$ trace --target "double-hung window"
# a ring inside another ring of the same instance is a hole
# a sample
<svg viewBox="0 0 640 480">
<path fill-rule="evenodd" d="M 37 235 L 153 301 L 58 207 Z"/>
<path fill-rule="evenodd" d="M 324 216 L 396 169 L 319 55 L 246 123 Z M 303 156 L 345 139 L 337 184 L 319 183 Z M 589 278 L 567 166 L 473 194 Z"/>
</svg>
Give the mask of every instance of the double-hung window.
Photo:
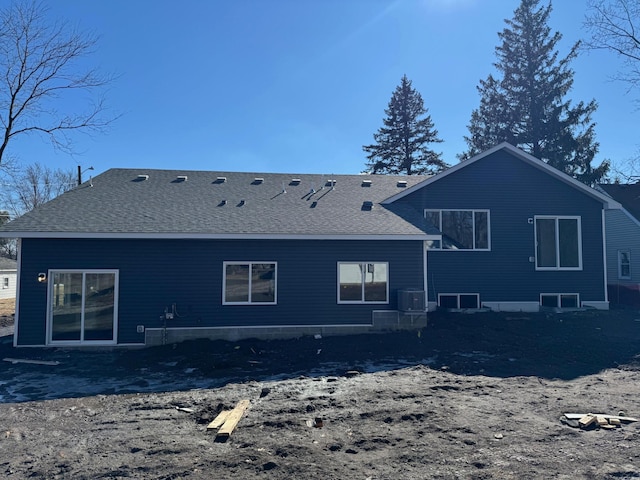
<svg viewBox="0 0 640 480">
<path fill-rule="evenodd" d="M 277 268 L 277 264 L 274 262 L 224 262 L 223 304 L 276 304 Z"/>
<path fill-rule="evenodd" d="M 630 254 L 629 250 L 618 250 L 618 279 L 631 279 L 631 265 Z"/>
<path fill-rule="evenodd" d="M 9 281 L 9 277 L 3 277 L 2 284 L 2 288 L 4 289 L 8 289 L 9 287 L 10 282 Z"/>
<path fill-rule="evenodd" d="M 425 212 L 425 219 L 439 229 L 442 234 L 442 239 L 441 248 L 453 250 L 490 250 L 490 227 L 489 210 L 433 210 L 427 209 Z"/>
<path fill-rule="evenodd" d="M 348 262 L 340 262 L 338 265 L 338 303 L 388 303 L 388 263 Z"/>
<path fill-rule="evenodd" d="M 581 225 L 580 217 L 574 216 L 535 216 L 536 263 L 536 270 L 582 270 Z"/>
</svg>

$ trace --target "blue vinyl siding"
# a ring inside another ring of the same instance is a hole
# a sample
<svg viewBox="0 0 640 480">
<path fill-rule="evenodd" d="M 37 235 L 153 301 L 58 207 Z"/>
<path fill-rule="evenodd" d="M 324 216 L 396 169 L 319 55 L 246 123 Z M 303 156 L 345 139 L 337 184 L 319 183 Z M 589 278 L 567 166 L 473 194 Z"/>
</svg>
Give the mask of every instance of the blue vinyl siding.
<svg viewBox="0 0 640 480">
<path fill-rule="evenodd" d="M 479 293 L 481 301 L 539 302 L 539 293 L 579 293 L 581 301 L 605 301 L 602 231 L 602 203 L 503 151 L 499 151 L 399 200 L 409 202 L 417 208 L 441 209 L 490 209 L 491 251 L 428 251 L 428 292 L 430 301 L 437 301 L 437 293 Z M 583 269 L 579 271 L 535 271 L 535 262 L 530 262 L 529 257 L 535 257 L 534 224 L 528 222 L 537 215 L 561 215 L 580 216 L 582 228 L 582 253 Z"/>
<path fill-rule="evenodd" d="M 164 309 L 175 303 L 179 316 L 166 322 L 169 327 L 190 327 L 272 325 L 347 324 L 370 323 L 372 310 L 397 309 L 397 290 L 423 287 L 422 241 L 244 241 L 182 240 L 22 239 L 21 292 L 19 310 L 18 345 L 43 345 L 46 340 L 46 308 L 47 286 L 37 282 L 37 274 L 52 269 L 119 269 L 118 344 L 143 342 L 145 335 L 136 333 L 136 325 L 143 325 L 148 328 L 162 327 Z M 222 305 L 223 261 L 265 261 L 278 263 L 277 292 L 277 305 Z M 337 300 L 337 261 L 389 262 L 389 305 L 338 305 Z"/>
</svg>

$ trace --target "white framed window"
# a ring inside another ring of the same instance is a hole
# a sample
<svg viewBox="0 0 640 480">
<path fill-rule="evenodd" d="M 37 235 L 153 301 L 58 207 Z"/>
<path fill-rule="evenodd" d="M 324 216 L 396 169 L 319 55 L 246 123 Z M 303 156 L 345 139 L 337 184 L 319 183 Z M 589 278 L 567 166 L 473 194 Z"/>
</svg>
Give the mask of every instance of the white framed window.
<svg viewBox="0 0 640 480">
<path fill-rule="evenodd" d="M 575 293 L 540 293 L 540 304 L 542 307 L 557 308 L 578 308 L 580 305 L 579 298 L 579 294 Z"/>
<path fill-rule="evenodd" d="M 4 289 L 8 289 L 10 285 L 10 281 L 9 277 L 3 277 L 2 282 L 2 288 Z"/>
<path fill-rule="evenodd" d="M 480 309 L 480 303 L 479 294 L 468 293 L 454 294 L 438 294 L 438 306 L 442 308 L 455 309 Z"/>
<path fill-rule="evenodd" d="M 349 303 L 353 304 L 366 303 L 377 303 L 381 304 L 388 303 L 389 293 L 389 272 L 388 263 L 384 262 L 338 262 L 338 303 Z"/>
<path fill-rule="evenodd" d="M 259 304 L 263 305 L 268 304 L 276 304 L 277 294 L 277 262 L 250 262 L 234 261 L 234 262 L 223 262 L 223 304 L 230 305 Z"/>
<path fill-rule="evenodd" d="M 577 216 L 535 216 L 536 270 L 582 270 L 582 262 L 581 218 Z"/>
<path fill-rule="evenodd" d="M 442 240 L 440 248 L 444 250 L 490 250 L 490 214 L 489 210 L 481 210 L 425 209 L 424 214 L 427 220 L 442 232 Z M 439 248 L 433 245 L 433 248 Z"/>
<path fill-rule="evenodd" d="M 631 279 L 631 267 L 630 250 L 620 250 L 617 252 L 618 256 L 618 279 Z"/>
</svg>

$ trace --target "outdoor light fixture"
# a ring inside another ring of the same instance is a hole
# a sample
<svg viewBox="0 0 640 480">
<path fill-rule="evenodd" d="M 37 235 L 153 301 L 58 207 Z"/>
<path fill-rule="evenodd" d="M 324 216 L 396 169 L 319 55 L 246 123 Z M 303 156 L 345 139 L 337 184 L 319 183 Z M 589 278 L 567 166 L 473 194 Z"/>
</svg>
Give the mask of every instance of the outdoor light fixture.
<svg viewBox="0 0 640 480">
<path fill-rule="evenodd" d="M 47 281 L 47 275 L 44 273 L 39 273 L 37 277 L 37 279 L 39 283 L 43 283 Z"/>
</svg>

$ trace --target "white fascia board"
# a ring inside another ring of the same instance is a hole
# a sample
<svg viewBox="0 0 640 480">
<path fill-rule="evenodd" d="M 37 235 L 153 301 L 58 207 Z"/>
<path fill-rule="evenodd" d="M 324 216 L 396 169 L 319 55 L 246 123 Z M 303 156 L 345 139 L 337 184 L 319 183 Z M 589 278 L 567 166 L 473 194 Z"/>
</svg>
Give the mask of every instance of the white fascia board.
<svg viewBox="0 0 640 480">
<path fill-rule="evenodd" d="M 413 240 L 417 241 L 432 240 L 440 240 L 442 235 L 420 234 L 406 234 L 396 235 L 392 234 L 370 235 L 323 235 L 283 234 L 203 234 L 165 233 L 97 233 L 75 232 L 11 232 L 11 238 L 69 239 L 200 239 L 223 240 Z M 9 232 L 2 233 L 2 237 L 9 237 Z"/>
<path fill-rule="evenodd" d="M 389 204 L 415 191 L 433 183 L 500 150 L 506 150 L 514 156 L 523 161 L 547 173 L 565 183 L 596 199 L 604 204 L 605 208 L 612 209 L 616 209 L 621 208 L 621 204 L 610 197 L 580 182 L 572 177 L 549 165 L 543 161 L 506 142 L 504 142 L 469 159 L 461 162 L 454 166 L 449 168 L 443 172 L 415 185 L 404 191 L 380 202 L 383 205 Z"/>
</svg>

